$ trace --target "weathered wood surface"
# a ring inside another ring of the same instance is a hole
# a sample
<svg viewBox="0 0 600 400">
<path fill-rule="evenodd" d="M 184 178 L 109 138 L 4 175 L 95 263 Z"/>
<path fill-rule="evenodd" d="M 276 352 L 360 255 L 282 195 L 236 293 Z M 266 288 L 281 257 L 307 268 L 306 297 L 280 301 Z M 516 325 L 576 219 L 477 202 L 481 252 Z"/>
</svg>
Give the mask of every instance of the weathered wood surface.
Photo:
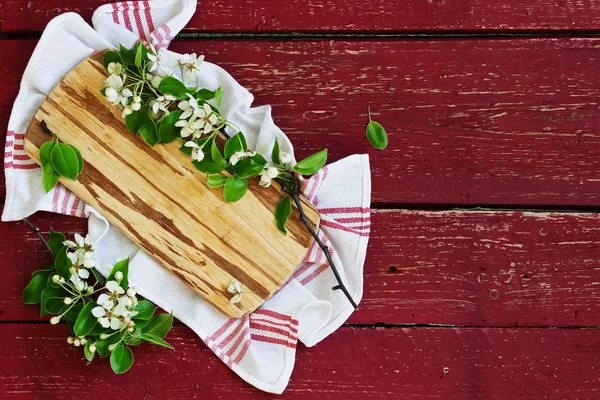
<svg viewBox="0 0 600 400">
<path fill-rule="evenodd" d="M 141 346 L 135 349 L 135 364 L 125 375 L 116 376 L 109 373 L 107 360 L 95 361 L 87 367 L 80 350 L 66 344 L 66 326 L 18 324 L 5 324 L 0 331 L 0 351 L 3 361 L 0 365 L 0 391 L 8 399 L 81 399 L 83 392 L 88 399 L 124 398 L 132 400 L 169 399 L 268 399 L 275 398 L 298 399 L 314 398 L 323 399 L 456 399 L 597 399 L 600 395 L 600 359 L 598 355 L 599 337 L 595 330 L 533 329 L 431 328 L 342 328 L 317 346 L 308 349 L 300 346 L 290 384 L 283 396 L 269 395 L 252 388 L 236 376 L 186 327 L 175 327 L 166 338 L 175 347 L 174 351 L 153 346 Z"/>
<path fill-rule="evenodd" d="M 600 121 L 597 57 L 600 39 L 542 39 L 411 41 L 295 41 L 291 42 L 247 41 L 175 41 L 172 47 L 177 51 L 200 51 L 225 68 L 255 95 L 255 104 L 273 104 L 275 122 L 289 135 L 300 157 L 323 147 L 329 147 L 331 161 L 356 152 L 370 152 L 373 171 L 373 201 L 377 204 L 467 204 L 577 207 L 598 205 L 600 201 L 600 148 L 597 144 Z M 4 40 L 0 42 L 1 71 L 8 79 L 0 82 L 0 121 L 5 128 L 21 74 L 34 42 L 27 40 Z M 376 119 L 386 127 L 390 135 L 390 144 L 386 152 L 369 149 L 364 133 L 367 120 L 366 107 L 370 104 Z M 4 194 L 4 183 L 1 179 L 0 193 Z"/>
<path fill-rule="evenodd" d="M 359 309 L 348 322 L 354 324 L 437 324 L 471 326 L 600 326 L 600 216 L 593 214 L 450 211 L 438 212 L 395 210 L 375 210 L 372 215 L 372 231 L 365 267 L 365 291 Z M 4 245 L 0 250 L 5 278 L 0 281 L 0 321 L 39 320 L 37 308 L 21 304 L 19 299 L 31 273 L 50 262 L 49 254 L 23 223 L 0 224 L 0 239 Z M 47 231 L 50 227 L 72 233 L 86 231 L 85 220 L 43 214 L 32 221 Z"/>
<path fill-rule="evenodd" d="M 328 0 L 324 1 L 296 0 L 275 1 L 263 0 L 254 1 L 234 0 L 230 1 L 198 2 L 198 11 L 186 28 L 185 32 L 219 32 L 273 33 L 302 32 L 308 33 L 359 32 L 402 33 L 423 32 L 439 33 L 450 32 L 511 32 L 584 31 L 600 29 L 600 4 L 593 0 L 537 0 L 525 1 L 513 0 L 501 2 L 490 0 L 461 1 L 451 0 L 409 0 L 393 2 L 382 0 Z M 96 8 L 103 4 L 116 1 L 104 0 L 2 0 L 0 6 L 1 32 L 41 31 L 50 19 L 62 13 L 70 11 L 80 13 L 88 22 Z"/>
<path fill-rule="evenodd" d="M 248 193 L 238 202 L 226 203 L 221 189 L 208 188 L 206 175 L 195 168 L 189 157 L 179 150 L 179 141 L 151 147 L 127 130 L 119 108 L 109 104 L 100 91 L 107 76 L 102 63 L 102 53 L 97 53 L 79 64 L 53 89 L 36 114 L 25 136 L 25 151 L 39 164 L 39 148 L 51 138 L 41 127 L 41 120 L 65 143 L 74 145 L 80 150 L 85 165 L 77 180 L 60 179 L 61 183 L 104 216 L 112 224 L 178 277 L 199 295 L 230 316 L 240 317 L 256 309 L 281 288 L 305 256 L 313 241 L 295 207 L 286 227 L 289 234 L 283 235 L 278 231 L 273 217 L 278 201 L 285 196 L 278 184 L 264 189 L 254 180 L 249 184 Z M 231 293 L 226 290 L 234 278 L 242 283 L 245 294 L 238 304 L 230 304 Z M 319 216 L 315 208 L 303 199 L 307 220 L 317 229 Z"/>
</svg>

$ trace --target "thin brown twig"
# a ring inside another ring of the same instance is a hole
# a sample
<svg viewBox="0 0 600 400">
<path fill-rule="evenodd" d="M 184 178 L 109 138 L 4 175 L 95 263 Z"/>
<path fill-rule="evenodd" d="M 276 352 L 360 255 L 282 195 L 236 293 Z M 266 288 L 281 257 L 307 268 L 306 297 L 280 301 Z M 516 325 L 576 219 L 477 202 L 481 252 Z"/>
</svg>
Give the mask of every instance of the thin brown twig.
<svg viewBox="0 0 600 400">
<path fill-rule="evenodd" d="M 42 242 L 48 250 L 52 255 L 53 256 L 55 256 L 54 252 L 51 248 L 46 240 L 41 233 L 39 228 L 30 222 L 27 218 L 23 218 L 23 220 L 27 226 L 31 229 Z"/>
<path fill-rule="evenodd" d="M 338 283 L 338 284 L 331 289 L 336 290 L 340 289 L 344 293 L 348 300 L 356 310 L 358 306 L 348 291 L 343 282 L 332 258 L 329 252 L 329 248 L 321 241 L 314 229 L 308 220 L 304 211 L 300 198 L 300 183 L 296 177 L 294 184 L 294 189 L 290 191 L 289 187 L 285 186 L 284 187 L 294 201 L 299 211 L 300 219 L 306 227 L 311 235 L 319 246 L 323 251 Z"/>
</svg>

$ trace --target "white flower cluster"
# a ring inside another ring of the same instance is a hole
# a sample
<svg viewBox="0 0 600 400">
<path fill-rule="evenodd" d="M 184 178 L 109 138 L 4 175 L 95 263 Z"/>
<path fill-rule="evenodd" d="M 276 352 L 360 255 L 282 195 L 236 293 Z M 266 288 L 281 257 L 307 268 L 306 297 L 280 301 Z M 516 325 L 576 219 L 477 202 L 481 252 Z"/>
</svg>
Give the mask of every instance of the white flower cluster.
<svg viewBox="0 0 600 400">
<path fill-rule="evenodd" d="M 67 254 L 67 256 L 73 264 L 69 271 L 71 275 L 69 280 L 79 292 L 87 291 L 88 287 L 87 280 L 90 274 L 89 269 L 94 268 L 96 265 L 92 244 L 88 236 L 84 238 L 79 234 L 74 234 L 74 241 L 68 240 L 63 242 L 63 245 L 67 246 L 70 250 Z M 66 300 L 65 304 L 69 304 Z"/>
<path fill-rule="evenodd" d="M 105 287 L 107 293 L 101 293 L 97 300 L 98 306 L 92 309 L 92 315 L 98 319 L 98 323 L 104 328 L 110 328 L 113 330 L 121 330 L 127 328 L 130 333 L 134 330 L 134 322 L 131 318 L 138 314 L 134 310 L 138 301 L 136 296 L 137 290 L 131 287 L 126 291 L 119 285 L 119 281 L 123 279 L 122 273 L 116 272 L 114 280 L 106 282 Z"/>
<path fill-rule="evenodd" d="M 181 137 L 186 138 L 199 139 L 203 134 L 207 134 L 213 131 L 216 127 L 219 121 L 217 114 L 213 110 L 207 102 L 200 106 L 195 98 L 188 94 L 189 100 L 180 101 L 177 107 L 183 111 L 174 126 L 181 127 Z"/>
<path fill-rule="evenodd" d="M 164 77 L 172 76 L 175 68 L 179 67 L 184 83 L 197 85 L 199 68 L 204 59 L 202 55 L 198 57 L 195 53 L 182 55 L 176 62 L 164 48 L 157 51 L 152 44 L 148 44 L 148 57 L 150 61 L 145 78 L 134 75 L 127 76 L 127 68 L 122 63 L 112 62 L 106 67 L 110 75 L 105 81 L 104 94 L 107 100 L 113 104 L 121 107 L 123 118 L 141 109 L 141 97 L 144 90 L 143 78 L 156 90 Z M 178 105 L 183 110 L 186 117 L 181 119 L 187 124 L 178 126 L 187 126 L 184 137 L 190 136 L 197 131 L 206 133 L 212 129 L 206 127 L 209 122 L 213 125 L 217 122 L 216 117 L 209 108 L 203 108 L 204 113 L 197 111 L 192 118 L 192 113 L 186 114 L 185 109 L 193 107 L 187 100 Z M 177 99 L 170 95 L 160 95 L 152 90 L 157 97 L 148 99 L 148 104 L 152 111 L 153 118 L 158 119 L 169 114 L 169 108 Z M 198 109 L 197 103 L 194 108 Z"/>
</svg>

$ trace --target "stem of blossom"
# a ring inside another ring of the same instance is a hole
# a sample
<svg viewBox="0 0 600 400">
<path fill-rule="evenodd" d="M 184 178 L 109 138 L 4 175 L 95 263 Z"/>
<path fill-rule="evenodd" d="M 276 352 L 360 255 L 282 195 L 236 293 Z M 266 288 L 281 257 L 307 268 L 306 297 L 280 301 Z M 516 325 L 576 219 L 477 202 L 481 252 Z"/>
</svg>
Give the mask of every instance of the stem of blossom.
<svg viewBox="0 0 600 400">
<path fill-rule="evenodd" d="M 48 243 L 43 236 L 40 231 L 40 229 L 30 222 L 27 218 L 23 218 L 23 220 L 27 226 L 31 229 L 42 242 L 48 250 L 52 255 L 54 257 L 55 255 L 53 251 L 50 247 Z M 42 123 L 44 127 L 45 125 L 44 121 L 43 120 Z"/>
<path fill-rule="evenodd" d="M 300 184 L 299 179 L 295 178 L 293 191 L 286 186 L 285 187 L 297 206 L 300 215 L 300 219 L 307 228 L 309 232 L 319 246 L 323 251 L 338 283 L 339 284 L 331 288 L 334 290 L 341 289 L 353 307 L 357 309 L 358 307 L 345 286 L 341 278 L 327 247 L 320 239 L 305 215 L 300 198 Z"/>
</svg>

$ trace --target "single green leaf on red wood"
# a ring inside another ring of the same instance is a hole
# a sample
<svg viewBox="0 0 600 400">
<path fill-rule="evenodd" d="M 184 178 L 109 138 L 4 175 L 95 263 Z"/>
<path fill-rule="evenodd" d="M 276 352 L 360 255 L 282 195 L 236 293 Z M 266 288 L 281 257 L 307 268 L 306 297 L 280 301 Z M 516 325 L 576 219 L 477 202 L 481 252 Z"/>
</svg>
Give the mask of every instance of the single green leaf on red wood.
<svg viewBox="0 0 600 400">
<path fill-rule="evenodd" d="M 127 372 L 131 367 L 133 363 L 134 358 L 132 352 L 130 348 L 124 345 L 119 345 L 111 352 L 110 361 L 111 367 L 113 371 L 117 374 L 121 374 Z"/>
<path fill-rule="evenodd" d="M 22 298 L 22 302 L 26 304 L 35 304 L 40 303 L 43 290 L 47 288 L 47 284 L 48 278 L 52 273 L 52 271 L 44 271 L 33 275 L 28 284 L 23 291 Z"/>
<path fill-rule="evenodd" d="M 160 338 L 164 338 L 170 330 L 172 326 L 173 321 L 173 317 L 172 313 L 170 314 L 160 314 L 155 316 L 151 318 L 148 324 L 142 329 L 142 333 L 154 335 Z"/>
<path fill-rule="evenodd" d="M 371 112 L 369 106 L 368 112 L 369 122 L 366 129 L 366 135 L 371 145 L 377 149 L 381 150 L 385 150 L 388 144 L 388 137 L 386 132 L 382 125 L 375 121 L 371 120 Z"/>
<path fill-rule="evenodd" d="M 170 349 L 174 349 L 170 344 L 158 336 L 146 333 L 142 333 L 141 335 L 141 339 L 156 345 Z"/>
<path fill-rule="evenodd" d="M 327 160 L 327 149 L 324 149 L 304 159 L 299 162 L 294 166 L 294 170 L 298 172 L 303 175 L 311 175 L 321 169 L 325 164 Z"/>
<path fill-rule="evenodd" d="M 285 227 L 291 213 L 292 212 L 291 199 L 289 195 L 287 195 L 278 202 L 275 212 L 275 219 L 277 227 L 279 231 L 286 235 L 287 231 Z"/>
</svg>

